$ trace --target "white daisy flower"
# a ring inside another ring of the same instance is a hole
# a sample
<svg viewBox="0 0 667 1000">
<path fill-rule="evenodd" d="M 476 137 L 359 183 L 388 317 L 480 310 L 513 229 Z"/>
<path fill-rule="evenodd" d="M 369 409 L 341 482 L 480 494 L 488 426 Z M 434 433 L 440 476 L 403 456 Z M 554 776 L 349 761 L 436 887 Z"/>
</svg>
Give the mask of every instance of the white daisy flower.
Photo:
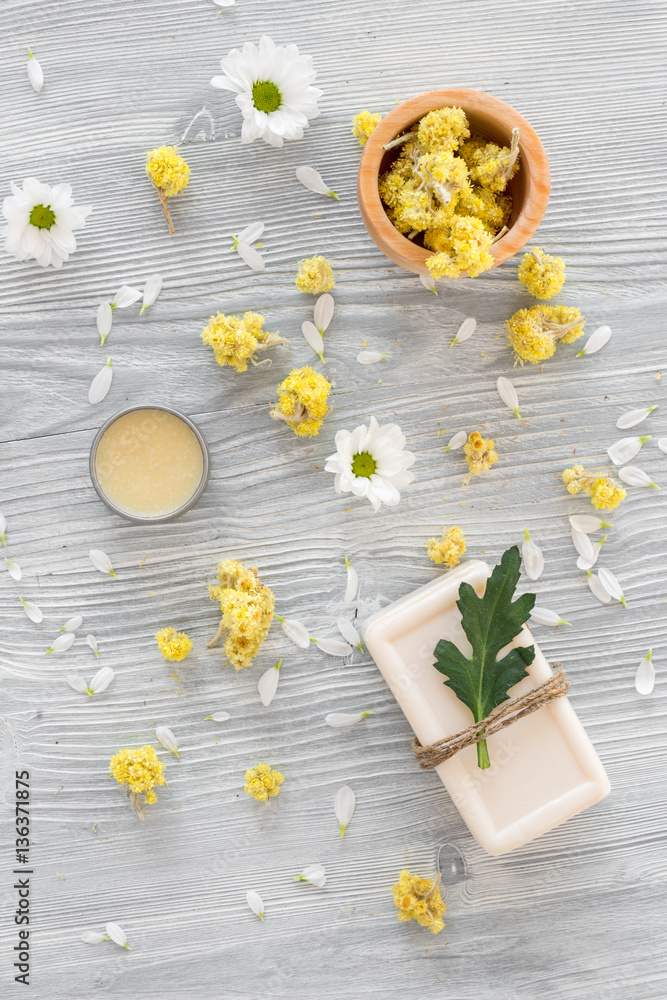
<svg viewBox="0 0 667 1000">
<path fill-rule="evenodd" d="M 468 438 L 468 433 L 464 431 L 460 431 L 453 435 L 448 444 L 443 450 L 444 452 L 460 449 L 466 442 Z"/>
<path fill-rule="evenodd" d="M 651 658 L 653 650 L 649 650 L 645 657 L 641 662 L 637 670 L 635 678 L 635 686 L 638 693 L 644 695 L 649 695 L 653 690 L 655 679 L 655 673 Z"/>
<path fill-rule="evenodd" d="M 503 401 L 513 412 L 521 420 L 521 415 L 518 408 L 519 405 L 517 392 L 512 382 L 505 377 L 502 376 L 497 379 L 497 389 L 500 396 Z"/>
<path fill-rule="evenodd" d="M 611 596 L 606 589 L 597 575 L 592 573 L 588 569 L 587 574 L 587 581 L 590 589 L 593 594 L 601 603 L 606 604 L 610 603 L 611 599 Z"/>
<path fill-rule="evenodd" d="M 305 867 L 302 872 L 295 876 L 295 881 L 308 882 L 318 887 L 324 887 L 326 880 L 326 873 L 325 868 L 321 865 L 311 865 Z"/>
<path fill-rule="evenodd" d="M 27 72 L 30 84 L 35 92 L 39 93 L 43 87 L 44 77 L 42 67 L 34 55 L 31 49 L 29 49 L 29 57 L 27 65 Z"/>
<path fill-rule="evenodd" d="M 261 700 L 264 707 L 268 707 L 271 703 L 276 693 L 280 674 L 280 668 L 283 662 L 281 658 L 276 664 L 265 672 L 260 679 L 258 685 L 258 691 Z"/>
<path fill-rule="evenodd" d="M 435 280 L 432 276 L 428 275 L 424 275 L 420 274 L 419 276 L 422 284 L 426 289 L 432 292 L 437 295 L 438 294 Z"/>
<path fill-rule="evenodd" d="M 325 716 L 325 723 L 332 728 L 348 728 L 356 724 L 366 717 L 373 715 L 373 711 L 363 711 L 355 714 L 345 713 L 330 713 Z"/>
<path fill-rule="evenodd" d="M 573 529 L 581 533 L 590 534 L 603 528 L 612 528 L 613 524 L 602 521 L 599 517 L 592 515 L 578 515 L 569 516 L 569 521 Z"/>
<path fill-rule="evenodd" d="M 632 486 L 649 487 L 656 489 L 661 489 L 658 485 L 652 481 L 648 474 L 636 467 L 632 466 L 625 466 L 618 471 L 619 478 L 625 483 Z"/>
<path fill-rule="evenodd" d="M 109 391 L 113 380 L 113 370 L 111 366 L 111 357 L 108 357 L 105 365 L 97 374 L 94 378 L 89 389 L 89 402 L 94 405 L 100 402 L 105 398 Z"/>
<path fill-rule="evenodd" d="M 301 166 L 296 169 L 296 176 L 302 185 L 312 192 L 329 196 L 339 201 L 339 196 L 326 184 L 318 171 L 311 167 L 307 166 Z"/>
<path fill-rule="evenodd" d="M 618 466 L 623 465 L 631 461 L 639 452 L 644 443 L 651 439 L 651 435 L 646 436 L 626 437 L 619 440 L 606 450 L 613 463 Z"/>
<path fill-rule="evenodd" d="M 563 624 L 569 625 L 572 624 L 564 620 L 556 613 L 550 610 L 540 607 L 534 607 L 530 614 L 530 620 L 545 626 L 558 627 Z"/>
<path fill-rule="evenodd" d="M 223 75 L 212 78 L 211 85 L 217 88 L 234 92 L 243 117 L 241 142 L 246 145 L 259 137 L 272 146 L 282 146 L 285 140 L 301 139 L 309 121 L 320 113 L 316 102 L 323 92 L 312 86 L 316 76 L 311 57 L 300 55 L 296 45 L 278 46 L 267 36 L 262 36 L 258 47 L 247 41 L 241 50 L 233 49 L 221 63 Z"/>
<path fill-rule="evenodd" d="M 264 904 L 260 895 L 256 891 L 252 890 L 247 892 L 246 899 L 248 905 L 254 914 L 255 913 L 262 921 L 264 918 Z"/>
<path fill-rule="evenodd" d="M 20 581 L 22 578 L 22 570 L 20 566 L 16 563 L 9 559 L 5 557 L 5 561 L 9 575 L 16 581 Z"/>
<path fill-rule="evenodd" d="M 156 727 L 155 731 L 155 735 L 157 739 L 163 747 L 174 754 L 177 758 L 179 757 L 178 744 L 175 735 L 167 726 L 161 725 Z"/>
<path fill-rule="evenodd" d="M 345 563 L 347 570 L 347 580 L 344 598 L 344 603 L 350 604 L 355 602 L 357 596 L 359 584 L 358 583 L 358 576 L 356 571 L 349 561 L 347 556 L 345 556 Z"/>
<path fill-rule="evenodd" d="M 250 245 L 258 240 L 261 236 L 265 228 L 263 223 L 256 223 L 246 227 L 239 235 L 231 234 L 234 243 L 230 249 L 232 251 L 236 251 L 247 266 L 256 271 L 261 271 L 265 270 L 266 265 L 264 260 L 260 253 Z"/>
<path fill-rule="evenodd" d="M 617 421 L 616 426 L 619 429 L 628 429 L 642 422 L 652 412 L 659 407 L 657 404 L 652 406 L 628 411 L 621 416 Z"/>
<path fill-rule="evenodd" d="M 2 213 L 8 224 L 5 230 L 5 249 L 19 261 L 35 260 L 40 266 L 60 268 L 76 249 L 75 231 L 84 227 L 86 218 L 93 209 L 89 206 L 74 206 L 71 185 L 59 184 L 52 187 L 33 178 L 25 178 L 22 189 L 11 181 L 12 195 L 3 200 Z"/>
<path fill-rule="evenodd" d="M 382 360 L 391 358 L 391 354 L 385 354 L 375 351 L 362 351 L 357 356 L 358 364 L 367 365 L 376 364 Z"/>
<path fill-rule="evenodd" d="M 524 529 L 525 537 L 522 547 L 522 557 L 524 570 L 529 579 L 536 580 L 541 576 L 544 568 L 544 557 L 542 552 L 537 545 L 533 542 L 529 533 L 528 529 Z"/>
<path fill-rule="evenodd" d="M 594 353 L 600 350 L 609 340 L 611 336 L 611 330 L 609 326 L 603 325 L 595 330 L 588 339 L 582 350 L 578 352 L 577 357 Z"/>
<path fill-rule="evenodd" d="M 334 804 L 336 817 L 339 823 L 340 837 L 344 837 L 344 832 L 354 813 L 356 805 L 356 799 L 353 790 L 348 786 L 344 786 L 337 791 Z"/>
<path fill-rule="evenodd" d="M 150 276 L 144 287 L 143 294 L 142 307 L 139 315 L 143 315 L 144 311 L 150 307 L 155 302 L 161 291 L 163 283 L 163 279 L 161 275 L 157 273 Z"/>
<path fill-rule="evenodd" d="M 471 317 L 464 319 L 455 337 L 450 344 L 450 347 L 463 342 L 470 338 L 474 333 L 476 329 L 476 319 Z"/>
<path fill-rule="evenodd" d="M 351 492 L 356 496 L 368 498 L 375 512 L 379 510 L 382 502 L 391 507 L 399 503 L 401 490 L 414 480 L 414 474 L 407 471 L 414 463 L 416 456 L 405 448 L 405 439 L 398 425 L 390 423 L 380 428 L 375 417 L 371 417 L 369 425 L 360 425 L 352 432 L 344 430 L 338 431 L 335 438 L 337 452 L 326 459 L 325 472 L 335 473 L 335 488 L 337 493 Z"/>
</svg>

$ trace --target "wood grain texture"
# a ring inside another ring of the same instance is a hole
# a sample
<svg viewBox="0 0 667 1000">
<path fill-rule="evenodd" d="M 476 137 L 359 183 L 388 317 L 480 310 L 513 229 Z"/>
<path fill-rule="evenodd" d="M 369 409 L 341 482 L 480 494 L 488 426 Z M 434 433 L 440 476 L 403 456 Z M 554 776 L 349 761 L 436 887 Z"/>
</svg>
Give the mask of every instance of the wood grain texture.
<svg viewBox="0 0 667 1000">
<path fill-rule="evenodd" d="M 557 6 L 544 0 L 281 1 L 242 0 L 221 15 L 209 0 L 4 2 L 0 69 L 4 113 L 0 191 L 27 176 L 72 183 L 77 201 L 94 207 L 74 257 L 57 273 L 0 257 L 0 509 L 8 519 L 7 552 L 25 571 L 20 587 L 0 572 L 2 836 L 0 971 L 3 997 L 20 990 L 12 981 L 11 784 L 15 767 L 31 769 L 34 811 L 33 990 L 39 1000 L 332 999 L 661 1000 L 667 995 L 665 661 L 667 459 L 655 445 L 666 433 L 665 358 L 665 10 L 659 0 L 589 0 Z M 436 776 L 421 774 L 409 748 L 412 733 L 368 655 L 347 662 L 295 650 L 274 627 L 255 668 L 236 676 L 206 644 L 217 625 L 205 588 L 223 555 L 258 566 L 282 613 L 302 619 L 316 635 L 334 635 L 345 586 L 345 554 L 360 572 L 359 620 L 433 577 L 425 540 L 452 522 L 465 529 L 470 556 L 494 559 L 528 527 L 547 557 L 537 599 L 573 623 L 569 630 L 534 629 L 547 657 L 564 662 L 572 682 L 571 699 L 609 771 L 613 791 L 605 801 L 514 854 L 491 859 L 474 843 Z M 568 261 L 563 303 L 580 305 L 590 330 L 609 322 L 614 337 L 599 355 L 575 360 L 576 346 L 562 346 L 544 368 L 513 369 L 503 320 L 529 301 L 511 260 L 477 279 L 446 282 L 437 298 L 380 254 L 364 230 L 354 195 L 360 150 L 349 132 L 360 108 L 383 112 L 420 91 L 458 85 L 493 93 L 526 115 L 545 145 L 552 172 L 552 198 L 536 239 Z M 194 418 L 210 441 L 213 477 L 201 503 L 175 524 L 147 528 L 123 522 L 104 508 L 88 482 L 87 453 L 98 426 L 118 409 L 143 400 L 170 403 Z M 231 96 L 208 86 L 228 50 L 264 33 L 313 54 L 323 95 L 320 115 L 298 144 L 240 147 L 240 117 Z M 663 490 L 629 489 L 600 558 L 622 580 L 629 607 L 598 605 L 576 567 L 566 514 L 588 509 L 565 492 L 557 474 L 575 460 L 603 467 L 622 411 L 649 403 L 661 406 L 641 428 L 653 435 L 636 461 Z M 294 365 L 314 362 L 299 333 L 314 304 L 293 285 L 296 261 L 319 251 L 334 261 L 336 313 L 326 337 L 326 369 L 335 384 L 332 411 L 318 439 L 301 442 L 266 416 L 278 382 Z M 398 507 L 379 513 L 335 492 L 322 468 L 337 429 L 353 427 L 371 414 L 399 422 L 417 459 L 415 480 Z M 198 338 L 211 312 L 255 309 L 294 343 L 290 352 L 276 348 L 272 367 L 240 375 L 219 369 Z M 141 826 L 106 771 L 113 751 L 150 740 L 159 722 L 177 733 L 182 759 L 165 758 L 168 786 Z M 440 845 L 449 911 L 439 936 L 397 922 L 389 888 L 401 867 L 432 871 Z M 147 149 L 180 141 L 193 173 L 188 191 L 173 203 L 173 239 L 142 168 Z M 98 346 L 94 312 L 122 283 L 139 284 L 157 270 L 166 280 L 161 298 L 140 320 L 137 307 L 118 313 L 104 352 Z M 497 441 L 500 460 L 464 491 L 462 455 L 441 450 L 453 431 L 483 429 Z M 63 680 L 70 671 L 90 678 L 97 664 L 82 638 L 90 630 L 117 676 L 107 693 L 86 703 Z M 268 810 L 243 796 L 243 769 L 263 758 L 284 770 L 285 786 Z M 267 270 L 258 277 L 228 250 L 230 234 L 261 218 Z M 160 656 L 152 635 L 165 623 L 187 629 L 197 646 L 174 671 Z M 126 928 L 133 951 L 82 945 L 79 934 L 112 919 Z M 333 815 L 333 795 L 344 782 L 356 789 L 357 811 L 342 842 Z M 293 179 L 299 164 L 317 167 L 342 201 L 316 198 Z M 85 623 L 69 653 L 43 656 L 61 623 L 78 611 Z M 115 379 L 106 401 L 91 408 L 86 393 L 109 348 Z M 634 694 L 633 672 L 651 646 L 659 677 L 651 699 Z M 256 680 L 282 655 L 279 692 L 268 710 L 259 703 Z M 526 420 L 520 425 L 495 393 L 497 375 L 513 377 Z M 322 720 L 328 710 L 375 711 L 350 732 L 331 731 Z M 328 867 L 325 890 L 295 884 L 290 876 L 313 861 Z M 44 90 L 34 95 L 24 72 L 29 45 L 45 68 Z M 86 554 L 93 545 L 111 554 L 118 580 L 94 572 Z M 469 314 L 479 321 L 475 338 L 451 350 L 447 345 Z M 393 358 L 369 369 L 354 361 L 364 342 Z M 245 907 L 247 889 L 260 890 L 267 906 L 263 925 Z M 44 623 L 32 626 L 18 604 L 18 593 L 43 607 Z M 223 707 L 232 715 L 224 725 L 202 721 Z"/>
</svg>

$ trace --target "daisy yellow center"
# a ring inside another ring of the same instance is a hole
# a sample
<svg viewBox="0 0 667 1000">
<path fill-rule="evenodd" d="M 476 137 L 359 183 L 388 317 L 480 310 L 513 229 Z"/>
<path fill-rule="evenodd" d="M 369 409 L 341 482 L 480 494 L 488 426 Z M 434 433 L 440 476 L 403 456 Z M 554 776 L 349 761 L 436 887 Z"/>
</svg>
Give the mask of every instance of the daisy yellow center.
<svg viewBox="0 0 667 1000">
<path fill-rule="evenodd" d="M 282 96 L 277 86 L 272 81 L 258 81 L 253 84 L 252 91 L 253 104 L 257 110 L 264 112 L 268 114 L 279 109 L 282 102 Z"/>
<path fill-rule="evenodd" d="M 369 452 L 365 451 L 360 453 L 355 454 L 352 459 L 351 468 L 353 474 L 358 477 L 369 478 L 375 473 L 377 467 L 377 463 Z"/>
<path fill-rule="evenodd" d="M 54 223 L 56 217 L 50 206 L 45 206 L 40 204 L 33 207 L 30 213 L 29 219 L 29 223 L 37 228 L 49 230 Z"/>
</svg>

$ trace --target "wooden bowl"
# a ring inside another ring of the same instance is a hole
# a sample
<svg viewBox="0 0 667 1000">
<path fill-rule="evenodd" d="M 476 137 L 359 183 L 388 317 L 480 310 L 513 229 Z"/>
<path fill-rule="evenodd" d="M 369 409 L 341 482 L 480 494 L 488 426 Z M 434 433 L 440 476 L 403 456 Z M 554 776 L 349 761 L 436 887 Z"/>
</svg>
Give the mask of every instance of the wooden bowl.
<svg viewBox="0 0 667 1000">
<path fill-rule="evenodd" d="M 371 237 L 384 254 L 397 264 L 414 273 L 429 275 L 426 261 L 432 252 L 401 234 L 388 218 L 378 191 L 378 180 L 400 153 L 400 146 L 386 151 L 383 146 L 413 126 L 429 111 L 446 106 L 462 107 L 468 119 L 472 135 L 481 136 L 501 146 L 510 146 L 512 129 L 519 128 L 520 168 L 505 190 L 512 198 L 512 211 L 508 224 L 508 230 L 489 250 L 495 261 L 494 267 L 516 254 L 530 239 L 542 220 L 548 203 L 550 188 L 550 172 L 547 156 L 540 140 L 533 128 L 516 110 L 503 101 L 486 93 L 469 89 L 445 89 L 426 92 L 399 104 L 383 118 L 371 134 L 364 149 L 359 167 L 357 191 L 359 207 L 363 221 Z"/>
</svg>

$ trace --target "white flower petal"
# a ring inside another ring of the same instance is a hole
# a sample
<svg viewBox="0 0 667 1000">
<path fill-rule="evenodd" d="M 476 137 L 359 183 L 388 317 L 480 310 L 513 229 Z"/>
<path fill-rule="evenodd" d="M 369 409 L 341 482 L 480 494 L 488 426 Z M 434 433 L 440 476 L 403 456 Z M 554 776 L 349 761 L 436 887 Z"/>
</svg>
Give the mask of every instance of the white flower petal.
<svg viewBox="0 0 667 1000">
<path fill-rule="evenodd" d="M 618 474 L 620 479 L 625 483 L 632 486 L 659 488 L 650 478 L 647 473 L 634 466 L 625 466 L 620 469 Z"/>
<path fill-rule="evenodd" d="M 451 438 L 447 446 L 442 451 L 456 450 L 462 447 L 466 442 L 468 438 L 467 432 L 463 431 L 459 431 Z"/>
<path fill-rule="evenodd" d="M 302 322 L 302 332 L 305 340 L 309 347 L 324 361 L 323 353 L 324 349 L 323 339 L 319 331 L 313 323 L 309 321 Z"/>
<path fill-rule="evenodd" d="M 110 559 L 106 553 L 98 549 L 89 549 L 89 557 L 95 569 L 103 573 L 109 574 L 115 577 L 116 575 Z"/>
<path fill-rule="evenodd" d="M 235 237 L 238 241 L 249 246 L 259 240 L 263 233 L 265 228 L 265 224 L 260 222 L 251 224 Z"/>
<path fill-rule="evenodd" d="M 425 275 L 421 274 L 419 275 L 421 283 L 424 287 L 432 292 L 437 295 L 436 283 L 434 278 L 430 275 Z"/>
<path fill-rule="evenodd" d="M 317 170 L 308 166 L 301 166 L 296 169 L 296 177 L 307 189 L 315 193 L 326 195 L 330 196 L 338 200 L 338 196 L 328 187 Z"/>
<path fill-rule="evenodd" d="M 280 674 L 280 668 L 282 661 L 281 659 L 276 665 L 268 669 L 261 677 L 258 684 L 258 691 L 261 700 L 264 707 L 268 707 L 271 703 L 276 693 Z"/>
<path fill-rule="evenodd" d="M 322 335 L 328 329 L 334 313 L 334 298 L 328 293 L 319 296 L 315 304 L 314 311 L 314 325 Z"/>
<path fill-rule="evenodd" d="M 334 805 L 336 818 L 338 819 L 341 839 L 343 836 L 346 828 L 354 814 L 356 803 L 355 795 L 352 789 L 348 786 L 344 786 L 337 791 Z"/>
<path fill-rule="evenodd" d="M 621 603 L 626 607 L 626 601 L 621 587 L 619 582 L 613 573 L 609 570 L 605 568 L 600 568 L 598 572 L 598 576 L 603 586 L 613 599 Z"/>
<path fill-rule="evenodd" d="M 657 441 L 658 448 L 665 454 L 667 454 L 667 438 L 662 438 Z"/>
<path fill-rule="evenodd" d="M 354 648 L 346 643 L 336 639 L 328 639 L 314 639 L 315 645 L 324 652 L 330 655 L 344 657 L 352 654 Z"/>
<path fill-rule="evenodd" d="M 556 627 L 565 624 L 569 625 L 570 623 L 562 619 L 557 613 L 541 607 L 535 607 L 531 610 L 530 619 L 540 625 Z"/>
<path fill-rule="evenodd" d="M 32 602 L 23 600 L 25 599 L 18 597 L 28 618 L 34 623 L 39 624 L 43 618 L 43 614 L 40 608 Z"/>
<path fill-rule="evenodd" d="M 354 625 L 348 620 L 342 617 L 337 620 L 337 625 L 339 630 L 347 642 L 363 651 L 360 637 L 358 632 Z"/>
<path fill-rule="evenodd" d="M 261 271 L 265 270 L 266 264 L 259 252 L 243 243 L 239 241 L 235 248 L 241 258 L 247 266 L 256 271 Z"/>
<path fill-rule="evenodd" d="M 592 565 L 595 560 L 593 546 L 589 536 L 572 528 L 571 533 L 572 541 L 577 551 L 581 557 Z"/>
<path fill-rule="evenodd" d="M 106 932 L 108 936 L 113 942 L 122 947 L 129 949 L 126 935 L 123 929 L 117 923 L 106 923 Z"/>
<path fill-rule="evenodd" d="M 72 632 L 65 632 L 59 634 L 48 649 L 46 651 L 47 654 L 53 652 L 60 652 L 71 648 L 75 640 L 75 634 Z"/>
<path fill-rule="evenodd" d="M 590 589 L 594 596 L 603 604 L 608 604 L 611 600 L 611 596 L 606 589 L 597 575 L 588 571 L 587 576 L 587 581 Z"/>
<path fill-rule="evenodd" d="M 167 750 L 171 752 L 177 757 L 179 757 L 178 746 L 176 738 L 171 730 L 167 726 L 161 725 L 156 727 L 155 732 L 155 736 L 163 747 Z"/>
<path fill-rule="evenodd" d="M 0 513 L 0 539 L 5 547 L 6 545 L 6 526 L 7 524 L 6 519 L 2 513 Z"/>
<path fill-rule="evenodd" d="M 518 408 L 519 405 L 517 392 L 512 382 L 505 377 L 502 376 L 497 379 L 497 389 L 503 401 L 515 414 L 521 420 L 521 415 Z"/>
<path fill-rule="evenodd" d="M 98 308 L 96 320 L 98 332 L 100 336 L 100 344 L 103 345 L 111 330 L 113 322 L 113 314 L 110 302 L 102 302 Z"/>
<path fill-rule="evenodd" d="M 44 79 L 43 71 L 41 65 L 31 52 L 27 64 L 27 70 L 29 81 L 34 91 L 38 93 L 41 91 L 43 85 Z"/>
<path fill-rule="evenodd" d="M 22 571 L 20 566 L 16 563 L 9 559 L 5 557 L 5 561 L 9 575 L 16 581 L 20 581 L 22 578 Z"/>
<path fill-rule="evenodd" d="M 635 409 L 628 411 L 617 420 L 616 427 L 619 429 L 628 429 L 642 422 L 652 412 L 659 407 L 655 404 L 654 406 L 646 407 L 642 409 Z"/>
<path fill-rule="evenodd" d="M 542 551 L 532 540 L 527 529 L 524 529 L 525 533 L 525 539 L 522 545 L 522 557 L 524 570 L 529 579 L 534 580 L 538 580 L 544 570 L 544 557 Z"/>
<path fill-rule="evenodd" d="M 80 625 L 83 625 L 83 619 L 80 614 L 73 618 L 68 618 L 64 625 L 61 625 L 58 631 L 61 632 L 76 632 Z"/>
<path fill-rule="evenodd" d="M 449 346 L 453 346 L 463 342 L 470 338 L 475 332 L 477 323 L 475 318 L 469 317 L 463 321 L 455 337 Z"/>
<path fill-rule="evenodd" d="M 81 940 L 85 943 L 92 945 L 99 944 L 106 940 L 106 936 L 100 932 L 90 931 L 85 931 L 81 936 Z"/>
<path fill-rule="evenodd" d="M 106 690 L 114 679 L 115 673 L 111 667 L 106 666 L 101 668 L 93 677 L 90 684 L 90 690 L 92 694 L 99 694 Z"/>
<path fill-rule="evenodd" d="M 365 365 L 369 365 L 377 363 L 384 359 L 392 358 L 390 354 L 385 354 L 375 351 L 362 351 L 357 356 L 358 363 Z"/>
<path fill-rule="evenodd" d="M 99 655 L 97 643 L 95 636 L 89 633 L 86 637 L 86 642 L 95 654 L 97 658 Z"/>
<path fill-rule="evenodd" d="M 204 721 L 215 721 L 220 722 L 229 720 L 231 718 L 230 713 L 223 711 L 218 711 L 206 717 Z"/>
<path fill-rule="evenodd" d="M 592 546 L 593 552 L 592 562 L 590 557 L 579 556 L 577 560 L 577 567 L 582 570 L 590 570 L 597 561 L 602 546 L 608 537 L 606 535 Z"/>
<path fill-rule="evenodd" d="M 302 649 L 309 649 L 311 638 L 305 626 L 300 621 L 287 619 L 283 619 L 278 616 L 276 616 L 280 622 L 284 634 L 298 647 Z"/>
<path fill-rule="evenodd" d="M 163 284 L 163 278 L 158 272 L 149 277 L 144 287 L 142 305 L 140 315 L 143 315 L 144 311 L 150 307 L 155 302 L 161 291 Z"/>
<path fill-rule="evenodd" d="M 126 308 L 142 298 L 142 292 L 139 290 L 126 285 L 122 285 L 117 292 L 112 301 L 111 308 Z"/>
<path fill-rule="evenodd" d="M 89 403 L 96 404 L 100 402 L 105 398 L 109 391 L 111 386 L 113 375 L 113 371 L 111 365 L 111 358 L 109 357 L 106 364 L 95 377 L 92 382 L 89 391 Z"/>
<path fill-rule="evenodd" d="M 344 603 L 350 604 L 355 602 L 358 592 L 358 576 L 356 570 L 350 563 L 347 557 L 345 557 L 345 561 L 347 570 L 347 580 L 344 598 Z"/>
<path fill-rule="evenodd" d="M 247 891 L 246 897 L 247 903 L 251 910 L 263 921 L 264 916 L 264 904 L 261 896 L 254 890 Z"/>
<path fill-rule="evenodd" d="M 639 452 L 643 444 L 650 439 L 651 435 L 640 437 L 625 437 L 614 443 L 611 447 L 606 450 L 613 463 L 618 466 L 624 465 L 632 460 Z"/>
<path fill-rule="evenodd" d="M 589 338 L 583 348 L 576 356 L 589 355 L 597 352 L 608 342 L 611 336 L 611 330 L 609 326 L 603 325 L 595 330 Z"/>
<path fill-rule="evenodd" d="M 228 8 L 235 5 L 236 0 L 212 0 L 216 5 L 222 8 Z"/>
<path fill-rule="evenodd" d="M 75 675 L 67 675 L 66 680 L 70 687 L 79 693 L 88 695 L 88 687 L 84 679 Z"/>
<path fill-rule="evenodd" d="M 371 711 L 364 711 L 355 714 L 343 713 L 329 713 L 325 718 L 325 723 L 332 728 L 348 728 L 356 724 L 363 719 L 373 714 Z"/>
<path fill-rule="evenodd" d="M 650 649 L 645 657 L 641 662 L 637 670 L 635 678 L 635 686 L 638 693 L 642 695 L 649 695 L 653 691 L 655 680 L 655 672 L 651 658 L 652 652 Z"/>
<path fill-rule="evenodd" d="M 572 515 L 568 518 L 572 528 L 576 531 L 586 534 L 590 534 L 603 528 L 611 528 L 614 524 L 603 522 L 599 517 L 592 515 Z"/>
<path fill-rule="evenodd" d="M 320 888 L 326 884 L 326 869 L 321 865 L 310 865 L 305 867 L 301 873 L 296 878 L 297 881 L 308 882 Z"/>
</svg>

